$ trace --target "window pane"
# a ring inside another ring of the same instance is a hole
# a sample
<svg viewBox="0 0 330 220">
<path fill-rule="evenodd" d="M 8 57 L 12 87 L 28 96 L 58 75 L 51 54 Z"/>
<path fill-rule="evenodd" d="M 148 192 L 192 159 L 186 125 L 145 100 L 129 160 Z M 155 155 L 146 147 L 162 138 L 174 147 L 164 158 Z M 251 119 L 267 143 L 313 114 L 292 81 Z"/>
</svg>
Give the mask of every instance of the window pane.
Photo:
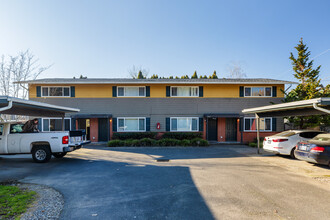
<svg viewBox="0 0 330 220">
<path fill-rule="evenodd" d="M 70 131 L 70 119 L 64 119 L 65 125 L 65 131 Z"/>
<path fill-rule="evenodd" d="M 43 131 L 49 131 L 49 119 L 43 119 Z"/>
<path fill-rule="evenodd" d="M 145 96 L 145 87 L 139 87 L 139 96 Z"/>
<path fill-rule="evenodd" d="M 178 123 L 177 130 L 180 131 L 190 131 L 191 129 L 191 118 L 178 118 L 178 122 L 177 125 Z"/>
<path fill-rule="evenodd" d="M 62 87 L 50 87 L 49 90 L 49 96 L 63 96 L 63 94 Z"/>
<path fill-rule="evenodd" d="M 251 96 L 251 88 L 247 87 L 245 89 L 245 96 Z"/>
<path fill-rule="evenodd" d="M 124 87 L 118 87 L 118 96 L 124 96 Z"/>
<path fill-rule="evenodd" d="M 23 132 L 23 128 L 24 124 L 12 124 L 10 127 L 10 133 L 22 133 Z"/>
<path fill-rule="evenodd" d="M 124 131 L 124 119 L 118 119 L 118 131 Z"/>
<path fill-rule="evenodd" d="M 265 119 L 263 118 L 261 118 L 259 119 L 260 123 L 260 128 L 258 129 L 262 130 L 265 130 Z"/>
<path fill-rule="evenodd" d="M 173 87 L 171 88 L 172 90 L 172 96 L 177 96 L 177 87 Z"/>
<path fill-rule="evenodd" d="M 70 96 L 69 92 L 69 88 L 65 88 L 67 87 L 63 88 L 64 90 L 64 96 Z"/>
<path fill-rule="evenodd" d="M 252 87 L 252 96 L 264 96 L 265 93 L 264 88 L 265 87 Z"/>
<path fill-rule="evenodd" d="M 198 124 L 197 119 L 193 118 L 195 119 L 192 119 L 192 131 L 197 131 L 198 130 L 197 126 L 198 128 Z"/>
<path fill-rule="evenodd" d="M 265 119 L 265 130 L 270 131 L 272 130 L 271 125 L 271 119 L 267 118 L 269 119 Z"/>
<path fill-rule="evenodd" d="M 250 130 L 251 125 L 250 124 L 250 119 L 245 119 L 245 128 L 243 129 L 248 130 Z"/>
<path fill-rule="evenodd" d="M 125 87 L 125 96 L 139 96 L 139 88 L 137 87 Z"/>
<path fill-rule="evenodd" d="M 191 87 L 191 92 L 190 96 L 198 96 L 198 88 L 195 87 Z"/>
<path fill-rule="evenodd" d="M 177 96 L 190 96 L 190 87 L 178 87 L 177 90 Z"/>
<path fill-rule="evenodd" d="M 48 96 L 48 87 L 43 87 L 42 90 L 42 96 Z"/>
<path fill-rule="evenodd" d="M 177 131 L 177 119 L 171 119 L 171 130 L 173 131 Z"/>
<path fill-rule="evenodd" d="M 265 89 L 266 93 L 266 96 L 272 96 L 271 93 L 271 88 L 270 87 L 266 87 Z"/>
<path fill-rule="evenodd" d="M 0 125 L 0 135 L 4 134 L 3 133 L 3 129 L 4 125 Z"/>
<path fill-rule="evenodd" d="M 145 129 L 145 119 L 139 119 L 139 129 L 140 131 L 144 131 Z"/>
<path fill-rule="evenodd" d="M 130 131 L 138 131 L 139 129 L 138 125 L 139 127 L 138 119 L 127 119 L 126 117 L 125 122 L 125 130 Z"/>
</svg>

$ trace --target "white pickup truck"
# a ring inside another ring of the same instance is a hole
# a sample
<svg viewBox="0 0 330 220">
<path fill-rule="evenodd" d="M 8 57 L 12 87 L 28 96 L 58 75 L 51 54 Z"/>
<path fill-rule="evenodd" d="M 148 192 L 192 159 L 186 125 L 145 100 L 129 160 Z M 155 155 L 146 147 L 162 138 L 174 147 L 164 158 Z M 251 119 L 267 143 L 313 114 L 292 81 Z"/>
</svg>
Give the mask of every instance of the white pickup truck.
<svg viewBox="0 0 330 220">
<path fill-rule="evenodd" d="M 42 163 L 47 162 L 51 159 L 52 155 L 57 158 L 63 158 L 67 153 L 75 150 L 81 148 L 81 146 L 90 142 L 86 140 L 86 135 L 84 131 L 68 131 L 52 132 L 30 133 L 22 133 L 22 128 L 24 124 L 19 122 L 1 123 L 0 121 L 0 155 L 28 154 L 32 154 L 32 157 L 35 162 Z"/>
</svg>

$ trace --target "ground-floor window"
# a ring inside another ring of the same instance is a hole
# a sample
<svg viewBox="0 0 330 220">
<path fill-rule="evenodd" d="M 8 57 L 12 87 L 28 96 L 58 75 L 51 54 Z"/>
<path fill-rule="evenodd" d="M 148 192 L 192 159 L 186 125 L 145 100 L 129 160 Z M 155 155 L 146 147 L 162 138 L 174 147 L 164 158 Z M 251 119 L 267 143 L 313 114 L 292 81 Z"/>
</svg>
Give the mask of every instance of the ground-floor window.
<svg viewBox="0 0 330 220">
<path fill-rule="evenodd" d="M 257 130 L 256 121 L 255 117 L 245 117 L 244 120 L 244 131 L 255 131 Z M 260 118 L 260 131 L 272 131 L 272 118 Z"/>
<path fill-rule="evenodd" d="M 62 119 L 60 118 L 43 118 L 42 121 L 42 131 L 62 131 Z M 65 131 L 70 131 L 71 129 L 71 119 L 69 118 L 65 118 L 64 121 L 64 127 Z"/>
<path fill-rule="evenodd" d="M 117 130 L 119 132 L 142 132 L 146 131 L 146 118 L 144 117 L 120 117 L 119 119 L 118 117 Z"/>
<path fill-rule="evenodd" d="M 198 122 L 199 118 L 197 117 L 171 117 L 170 120 L 170 125 L 171 131 L 198 131 Z"/>
</svg>

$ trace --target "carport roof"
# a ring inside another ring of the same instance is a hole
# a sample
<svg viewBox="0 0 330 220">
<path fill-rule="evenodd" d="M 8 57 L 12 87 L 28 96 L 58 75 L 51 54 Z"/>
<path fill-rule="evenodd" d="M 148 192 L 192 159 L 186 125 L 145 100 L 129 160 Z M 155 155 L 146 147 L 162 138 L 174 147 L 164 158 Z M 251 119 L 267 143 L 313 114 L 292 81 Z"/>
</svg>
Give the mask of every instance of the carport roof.
<svg viewBox="0 0 330 220">
<path fill-rule="evenodd" d="M 78 109 L 72 108 L 54 105 L 44 103 L 17 98 L 6 96 L 0 96 L 0 114 L 17 115 L 35 116 L 48 117 L 64 117 L 66 112 L 67 113 L 75 113 L 81 111 Z"/>
<path fill-rule="evenodd" d="M 261 117 L 292 116 L 298 116 L 321 115 L 325 115 L 330 114 L 330 98 L 318 98 L 307 100 L 291 102 L 271 105 L 253 108 L 245 109 L 241 110 L 245 114 L 257 114 Z"/>
</svg>

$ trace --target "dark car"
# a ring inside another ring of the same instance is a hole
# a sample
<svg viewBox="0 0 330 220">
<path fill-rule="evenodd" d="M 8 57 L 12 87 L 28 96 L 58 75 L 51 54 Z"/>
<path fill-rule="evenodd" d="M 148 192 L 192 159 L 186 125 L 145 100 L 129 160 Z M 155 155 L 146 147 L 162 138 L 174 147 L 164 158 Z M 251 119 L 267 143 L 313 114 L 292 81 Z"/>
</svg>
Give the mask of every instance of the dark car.
<svg viewBox="0 0 330 220">
<path fill-rule="evenodd" d="M 297 144 L 294 154 L 297 159 L 306 161 L 330 166 L 330 133 L 326 133 L 328 134 L 320 134 L 315 137 L 312 139 L 306 142 L 301 142 Z"/>
</svg>

